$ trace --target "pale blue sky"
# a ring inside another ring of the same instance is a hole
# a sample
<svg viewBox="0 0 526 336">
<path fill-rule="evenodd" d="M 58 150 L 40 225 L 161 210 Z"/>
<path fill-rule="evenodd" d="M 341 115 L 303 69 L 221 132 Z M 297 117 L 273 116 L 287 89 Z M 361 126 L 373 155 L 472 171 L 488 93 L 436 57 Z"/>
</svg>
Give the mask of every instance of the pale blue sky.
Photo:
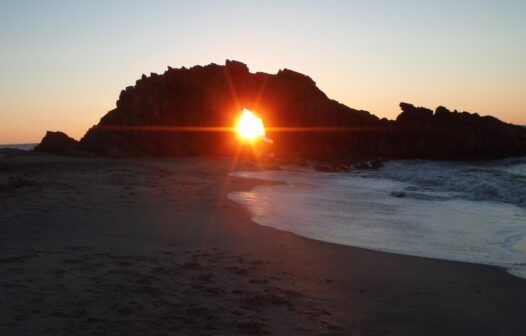
<svg viewBox="0 0 526 336">
<path fill-rule="evenodd" d="M 142 73 L 163 72 L 168 65 L 175 67 L 224 62 L 226 58 L 244 61 L 254 71 L 274 72 L 285 67 L 308 74 L 330 97 L 354 108 L 365 109 L 379 116 L 394 118 L 398 113 L 398 102 L 405 101 L 433 108 L 440 104 L 456 109 L 495 115 L 508 122 L 526 124 L 526 1 L 445 0 L 319 1 L 52 1 L 0 0 L 0 143 L 38 142 L 47 130 L 63 130 L 77 138 L 114 106 L 120 90 L 134 82 Z"/>
</svg>

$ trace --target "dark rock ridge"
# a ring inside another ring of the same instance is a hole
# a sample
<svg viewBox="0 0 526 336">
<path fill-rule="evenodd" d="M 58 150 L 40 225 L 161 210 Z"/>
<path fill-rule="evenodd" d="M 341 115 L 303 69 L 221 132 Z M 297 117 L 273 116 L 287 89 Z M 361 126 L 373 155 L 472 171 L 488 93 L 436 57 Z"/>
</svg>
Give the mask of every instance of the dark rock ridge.
<svg viewBox="0 0 526 336">
<path fill-rule="evenodd" d="M 451 111 L 441 105 L 434 111 L 424 108 L 401 102 L 402 113 L 398 116 L 394 125 L 395 132 L 389 138 L 395 145 L 390 155 L 399 158 L 413 158 L 459 160 L 495 159 L 512 156 L 521 156 L 526 155 L 526 132 L 519 126 L 505 123 L 491 116 L 482 117 L 475 113 Z"/>
<path fill-rule="evenodd" d="M 35 147 L 35 151 L 42 152 L 57 154 L 66 154 L 75 151 L 78 147 L 78 142 L 74 139 L 62 132 L 55 132 L 47 131 L 46 135 L 45 135 L 40 144 Z"/>
<path fill-rule="evenodd" d="M 286 69 L 275 74 L 251 73 L 245 64 L 227 60 L 224 66 L 214 64 L 177 69 L 170 68 L 162 74 L 143 75 L 135 84 L 122 91 L 115 108 L 107 113 L 98 124 L 89 129 L 78 145 L 79 149 L 91 151 L 104 155 L 117 151 L 129 155 L 177 156 L 182 155 L 216 155 L 233 154 L 237 147 L 235 136 L 227 132 L 175 132 L 168 127 L 231 127 L 242 108 L 247 108 L 259 114 L 267 127 L 295 127 L 295 132 L 268 131 L 268 137 L 274 141 L 273 150 L 279 157 L 338 161 L 367 160 L 378 157 L 397 159 L 432 159 L 455 160 L 488 159 L 526 155 L 526 128 L 504 123 L 492 117 L 483 117 L 465 112 L 450 111 L 442 106 L 434 111 L 404 103 L 400 104 L 402 112 L 395 121 L 380 119 L 366 111 L 353 109 L 328 98 L 308 76 Z M 46 137 L 37 150 L 57 151 L 47 146 Z M 333 130 L 313 132 L 313 128 Z"/>
</svg>

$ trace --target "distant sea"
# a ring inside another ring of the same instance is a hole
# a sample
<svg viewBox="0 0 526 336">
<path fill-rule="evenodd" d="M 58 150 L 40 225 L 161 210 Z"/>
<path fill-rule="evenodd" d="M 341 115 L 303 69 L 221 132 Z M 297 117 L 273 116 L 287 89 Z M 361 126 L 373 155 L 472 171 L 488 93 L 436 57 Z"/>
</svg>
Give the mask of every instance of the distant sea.
<svg viewBox="0 0 526 336">
<path fill-rule="evenodd" d="M 260 186 L 250 191 L 230 193 L 229 197 L 247 207 L 256 223 L 295 233 L 312 239 L 399 254 L 501 266 L 516 276 L 526 278 L 526 157 L 495 161 L 470 163 L 426 161 L 421 160 L 388 162 L 386 166 L 376 171 L 358 171 L 351 173 L 322 173 L 306 169 L 292 169 L 280 171 L 252 172 L 239 172 L 231 174 L 240 177 L 282 182 L 286 184 L 270 186 Z"/>
<path fill-rule="evenodd" d="M 39 144 L 2 144 L 1 146 L 0 144 L 0 149 L 10 148 L 14 149 L 23 150 L 30 151 L 28 150 L 32 150 Z"/>
</svg>

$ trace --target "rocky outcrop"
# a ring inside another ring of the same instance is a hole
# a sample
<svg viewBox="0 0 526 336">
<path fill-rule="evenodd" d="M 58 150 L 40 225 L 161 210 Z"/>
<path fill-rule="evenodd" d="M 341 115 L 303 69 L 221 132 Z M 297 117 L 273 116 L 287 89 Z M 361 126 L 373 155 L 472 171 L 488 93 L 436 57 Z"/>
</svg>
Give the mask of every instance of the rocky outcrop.
<svg viewBox="0 0 526 336">
<path fill-rule="evenodd" d="M 411 159 L 415 158 L 452 160 L 487 159 L 526 154 L 526 132 L 524 128 L 504 123 L 494 118 L 452 111 L 440 106 L 434 111 L 404 103 L 400 104 L 402 111 L 395 121 L 380 119 L 366 111 L 352 109 L 328 98 L 308 76 L 286 69 L 275 74 L 251 73 L 245 64 L 228 60 L 224 66 L 214 64 L 177 69 L 169 68 L 162 74 L 143 75 L 136 83 L 121 92 L 115 108 L 104 116 L 97 125 L 93 126 L 80 141 L 79 148 L 105 155 L 118 152 L 120 157 L 128 155 L 178 156 L 183 155 L 232 155 L 238 148 L 235 136 L 228 132 L 212 132 L 188 131 L 191 127 L 202 130 L 211 127 L 231 127 L 241 109 L 247 108 L 259 114 L 268 128 L 268 137 L 273 140 L 273 150 L 277 157 L 291 159 L 314 159 L 323 162 L 367 161 L 378 157 Z M 288 132 L 273 130 L 273 127 L 288 128 Z M 40 147 L 47 148 L 44 140 Z M 68 141 L 67 146 L 73 146 L 73 142 Z"/>
<path fill-rule="evenodd" d="M 36 146 L 34 150 L 38 152 L 41 152 L 57 154 L 65 154 L 74 152 L 78 147 L 78 142 L 74 139 L 62 132 L 54 132 L 48 131 L 42 140 L 40 144 Z"/>
<path fill-rule="evenodd" d="M 83 148 L 105 154 L 110 147 L 117 147 L 131 155 L 178 155 L 231 154 L 237 147 L 236 138 L 227 132 L 173 132 L 169 127 L 207 126 L 230 127 L 244 107 L 254 111 L 262 116 L 267 127 L 339 127 L 347 125 L 357 127 L 376 127 L 380 122 L 378 118 L 365 111 L 354 110 L 328 98 L 309 77 L 290 70 L 283 70 L 274 75 L 263 73 L 251 73 L 246 65 L 235 61 L 227 61 L 225 66 L 213 64 L 204 67 L 198 66 L 188 69 L 169 69 L 162 75 L 143 76 L 135 85 L 121 92 L 116 108 L 104 116 L 98 125 L 91 128 L 80 142 Z M 360 156 L 368 154 L 358 141 L 341 141 L 351 139 L 341 132 L 291 132 L 269 132 L 268 136 L 274 140 L 274 150 L 279 156 L 310 157 Z M 164 128 L 155 129 L 156 125 Z"/>
<path fill-rule="evenodd" d="M 406 103 L 400 103 L 402 111 L 394 125 L 394 132 L 389 138 L 393 145 L 390 149 L 389 156 L 397 158 L 417 158 L 451 160 L 469 160 L 496 159 L 511 156 L 526 155 L 526 133 L 522 127 L 505 123 L 491 116 L 482 117 L 475 113 L 451 111 L 441 105 L 434 112 L 428 109 L 414 106 Z"/>
</svg>

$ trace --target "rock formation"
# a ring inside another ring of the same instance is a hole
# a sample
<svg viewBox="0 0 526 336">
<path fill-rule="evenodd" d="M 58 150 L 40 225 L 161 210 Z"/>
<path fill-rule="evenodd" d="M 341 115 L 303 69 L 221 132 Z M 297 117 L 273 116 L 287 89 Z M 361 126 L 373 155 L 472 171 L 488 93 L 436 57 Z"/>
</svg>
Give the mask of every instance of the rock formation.
<svg viewBox="0 0 526 336">
<path fill-rule="evenodd" d="M 78 148 L 78 142 L 74 139 L 68 136 L 62 132 L 54 132 L 48 131 L 42 140 L 40 144 L 35 147 L 35 151 L 42 152 L 57 154 L 65 154 L 70 153 L 74 151 Z"/>
<path fill-rule="evenodd" d="M 454 160 L 489 159 L 526 154 L 526 129 L 502 122 L 492 117 L 481 117 L 476 114 L 452 112 L 441 106 L 434 111 L 404 103 L 400 104 L 402 112 L 395 121 L 380 119 L 366 111 L 353 109 L 328 98 L 308 76 L 286 69 L 275 74 L 251 73 L 245 64 L 228 60 L 224 66 L 214 64 L 177 69 L 170 68 L 163 74 L 144 75 L 135 84 L 122 91 L 115 108 L 106 114 L 97 125 L 93 126 L 80 141 L 78 148 L 104 155 L 117 151 L 129 155 L 148 155 L 163 156 L 232 154 L 237 148 L 235 136 L 227 132 L 182 132 L 180 127 L 231 127 L 240 110 L 247 108 L 259 114 L 267 127 L 287 127 L 297 130 L 293 132 L 268 131 L 268 137 L 274 141 L 273 150 L 278 156 L 286 158 L 310 158 L 328 161 L 366 160 L 378 157 L 410 159 L 414 158 Z M 47 146 L 51 141 L 43 141 L 38 150 L 58 151 Z"/>
<path fill-rule="evenodd" d="M 418 158 L 452 160 L 469 160 L 494 159 L 512 156 L 526 155 L 526 134 L 522 127 L 505 123 L 491 116 L 482 117 L 475 113 L 451 111 L 444 107 L 440 106 L 434 112 L 428 109 L 414 106 L 410 104 L 400 103 L 402 112 L 397 118 L 395 125 L 396 130 L 390 138 L 394 145 L 388 156 L 399 158 Z"/>
</svg>

